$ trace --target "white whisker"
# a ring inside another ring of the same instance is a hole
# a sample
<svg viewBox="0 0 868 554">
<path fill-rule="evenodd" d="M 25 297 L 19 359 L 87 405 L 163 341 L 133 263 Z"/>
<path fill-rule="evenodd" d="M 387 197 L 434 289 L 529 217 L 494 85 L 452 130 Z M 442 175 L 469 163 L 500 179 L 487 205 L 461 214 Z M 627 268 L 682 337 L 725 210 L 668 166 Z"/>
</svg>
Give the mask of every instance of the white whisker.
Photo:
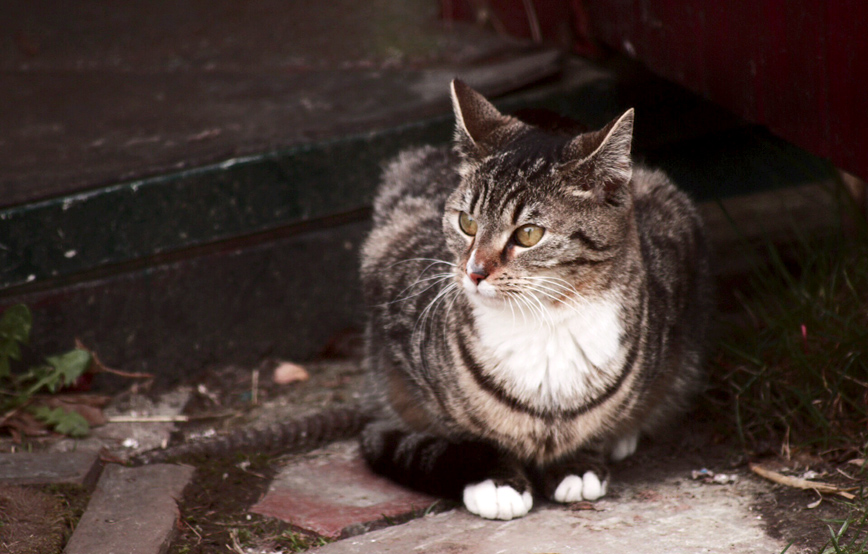
<svg viewBox="0 0 868 554">
<path fill-rule="evenodd" d="M 530 299 L 537 303 L 539 309 L 543 319 L 545 323 L 547 323 L 550 329 L 554 329 L 555 325 L 551 313 L 547 310 L 545 306 L 539 298 L 534 295 L 525 295 Z"/>
<path fill-rule="evenodd" d="M 422 334 L 419 337 L 420 350 L 425 333 L 425 327 L 430 316 L 436 305 L 450 292 L 457 288 L 457 284 L 452 282 L 439 291 L 436 295 L 425 307 L 417 319 L 412 335 L 412 341 L 415 342 L 417 334 L 421 331 Z"/>
<path fill-rule="evenodd" d="M 527 321 L 527 317 L 522 306 L 517 297 L 518 293 L 515 291 L 506 291 L 507 297 L 511 300 L 515 299 L 516 303 L 516 307 L 518 307 L 523 321 Z"/>
<path fill-rule="evenodd" d="M 537 276 L 527 276 L 523 279 L 537 281 L 541 281 L 548 285 L 560 288 L 577 296 L 581 295 L 572 284 L 565 280 L 557 277 Z"/>
<path fill-rule="evenodd" d="M 424 293 L 431 288 L 437 285 L 443 281 L 453 277 L 453 273 L 443 273 L 431 276 L 424 279 L 417 279 L 415 282 L 404 289 L 398 294 L 398 298 L 383 305 L 387 305 L 408 300 Z M 416 286 L 433 280 L 435 283 L 430 284 L 420 291 L 411 295 L 401 296 L 406 292 Z"/>
<path fill-rule="evenodd" d="M 560 298 L 546 291 L 548 290 L 554 292 L 556 292 L 552 289 L 547 289 L 539 288 L 539 286 L 527 286 L 528 290 L 539 293 L 557 303 L 562 304 L 567 307 L 573 311 L 578 315 L 582 315 L 580 311 L 573 305 Z"/>
<path fill-rule="evenodd" d="M 445 264 L 454 267 L 457 265 L 454 263 L 443 260 L 432 258 L 409 258 L 407 259 L 403 259 L 386 266 L 386 268 L 390 268 L 403 263 L 418 261 L 424 261 L 433 262 L 432 265 Z"/>
<path fill-rule="evenodd" d="M 545 322 L 545 314 L 541 305 L 537 305 L 531 302 L 532 296 L 527 295 L 517 291 L 515 296 L 516 300 L 522 302 L 530 311 L 534 319 L 538 325 L 543 325 Z"/>
</svg>

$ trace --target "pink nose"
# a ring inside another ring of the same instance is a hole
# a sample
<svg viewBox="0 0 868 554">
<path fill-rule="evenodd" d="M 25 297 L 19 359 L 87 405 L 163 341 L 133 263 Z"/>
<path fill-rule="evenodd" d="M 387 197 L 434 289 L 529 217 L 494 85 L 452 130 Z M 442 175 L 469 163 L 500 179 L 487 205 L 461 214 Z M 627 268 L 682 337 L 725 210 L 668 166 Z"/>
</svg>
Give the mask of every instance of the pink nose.
<svg viewBox="0 0 868 554">
<path fill-rule="evenodd" d="M 478 286 L 481 281 L 485 279 L 488 275 L 487 273 L 480 273 L 474 272 L 469 274 L 470 279 L 473 281 L 474 285 Z"/>
</svg>

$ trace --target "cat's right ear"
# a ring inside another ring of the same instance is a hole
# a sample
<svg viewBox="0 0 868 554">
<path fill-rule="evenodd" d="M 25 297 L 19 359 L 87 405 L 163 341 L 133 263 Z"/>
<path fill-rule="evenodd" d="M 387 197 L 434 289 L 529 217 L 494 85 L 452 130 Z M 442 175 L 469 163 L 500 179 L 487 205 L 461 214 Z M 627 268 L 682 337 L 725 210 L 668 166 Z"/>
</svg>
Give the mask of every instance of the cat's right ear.
<svg viewBox="0 0 868 554">
<path fill-rule="evenodd" d="M 465 160 L 471 162 L 482 159 L 498 147 L 508 135 L 508 127 L 518 122 L 515 118 L 501 114 L 485 97 L 458 79 L 454 79 L 451 84 L 451 99 L 456 120 L 455 139 L 455 147 Z"/>
</svg>

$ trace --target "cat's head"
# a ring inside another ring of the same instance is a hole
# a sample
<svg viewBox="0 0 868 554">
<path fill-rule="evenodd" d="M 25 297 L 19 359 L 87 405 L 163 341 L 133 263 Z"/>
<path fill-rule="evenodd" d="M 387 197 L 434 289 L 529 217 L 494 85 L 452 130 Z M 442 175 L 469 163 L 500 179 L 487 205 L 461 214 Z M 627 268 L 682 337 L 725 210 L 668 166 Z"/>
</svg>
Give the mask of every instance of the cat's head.
<svg viewBox="0 0 868 554">
<path fill-rule="evenodd" d="M 443 225 L 448 243 L 455 256 L 457 275 L 470 299 L 478 304 L 518 306 L 533 311 L 538 304 L 562 305 L 565 299 L 597 294 L 623 251 L 632 227 L 631 150 L 633 114 L 632 108 L 601 130 L 569 137 L 550 134 L 502 113 L 477 92 L 458 80 L 452 82 L 452 97 L 456 120 L 455 147 L 461 158 L 461 183 L 446 203 Z"/>
</svg>

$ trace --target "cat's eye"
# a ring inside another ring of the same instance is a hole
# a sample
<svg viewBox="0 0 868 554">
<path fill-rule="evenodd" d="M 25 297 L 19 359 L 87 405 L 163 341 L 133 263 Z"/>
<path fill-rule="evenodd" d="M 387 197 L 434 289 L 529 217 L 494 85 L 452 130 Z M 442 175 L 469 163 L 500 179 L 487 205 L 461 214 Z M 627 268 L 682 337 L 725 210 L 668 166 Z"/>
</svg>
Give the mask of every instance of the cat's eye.
<svg viewBox="0 0 868 554">
<path fill-rule="evenodd" d="M 537 244 L 542 238 L 545 232 L 544 228 L 537 225 L 529 224 L 531 225 L 525 225 L 517 229 L 514 234 L 515 242 L 522 247 L 531 247 Z"/>
<path fill-rule="evenodd" d="M 458 220 L 460 229 L 466 234 L 470 236 L 475 236 L 477 232 L 477 224 L 474 218 L 465 212 L 460 212 Z"/>
</svg>

